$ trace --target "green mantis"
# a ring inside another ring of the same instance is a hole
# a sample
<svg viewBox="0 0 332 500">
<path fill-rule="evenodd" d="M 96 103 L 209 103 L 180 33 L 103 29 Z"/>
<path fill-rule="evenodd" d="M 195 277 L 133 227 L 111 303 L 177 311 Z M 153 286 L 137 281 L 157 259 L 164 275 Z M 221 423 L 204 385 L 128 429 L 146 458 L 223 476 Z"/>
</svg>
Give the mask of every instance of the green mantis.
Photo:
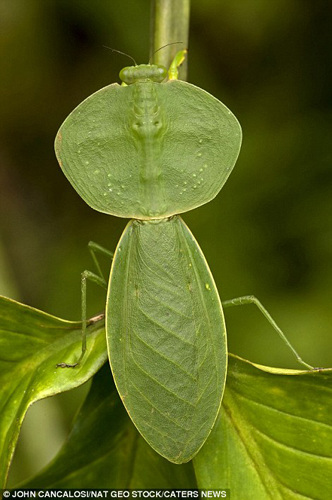
<svg viewBox="0 0 332 500">
<path fill-rule="evenodd" d="M 177 69 L 185 54 L 182 50 L 177 55 L 169 71 L 159 65 L 143 65 L 124 68 L 120 73 L 123 85 L 113 84 L 100 90 L 81 103 L 64 122 L 57 135 L 55 147 L 58 160 L 65 174 L 80 196 L 94 209 L 109 214 L 132 219 L 127 225 L 115 251 L 108 286 L 106 308 L 106 330 L 109 360 L 117 389 L 129 414 L 139 431 L 151 446 L 170 461 L 181 463 L 190 460 L 203 445 L 214 424 L 222 401 L 227 369 L 227 346 L 225 325 L 221 303 L 211 272 L 195 239 L 179 215 L 208 202 L 216 196 L 226 181 L 238 157 L 242 137 L 240 125 L 232 113 L 218 100 L 200 88 L 177 79 Z M 103 277 L 87 273 L 83 278 L 90 278 L 105 287 Z M 254 301 L 249 298 L 241 298 L 225 305 Z M 103 250 L 97 246 L 92 246 L 92 252 Z M 83 316 L 83 331 L 85 335 L 86 320 Z"/>
</svg>

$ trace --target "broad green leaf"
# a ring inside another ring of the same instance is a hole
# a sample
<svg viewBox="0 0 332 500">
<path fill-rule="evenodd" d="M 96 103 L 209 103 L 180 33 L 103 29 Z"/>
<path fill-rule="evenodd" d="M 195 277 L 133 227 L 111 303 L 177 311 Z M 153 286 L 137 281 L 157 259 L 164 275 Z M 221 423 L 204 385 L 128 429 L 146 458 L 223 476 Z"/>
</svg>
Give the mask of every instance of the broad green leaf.
<svg viewBox="0 0 332 500">
<path fill-rule="evenodd" d="M 64 362 L 72 362 L 78 359 L 81 351 L 81 323 L 62 320 L 4 297 L 0 297 L 0 416 L 0 484 L 2 488 L 5 483 L 9 466 L 24 416 L 29 406 L 36 401 L 81 385 L 95 373 L 106 360 L 105 331 L 102 321 L 92 323 L 88 330 L 87 352 L 80 365 L 73 369 L 56 367 L 57 363 Z"/>
<path fill-rule="evenodd" d="M 183 463 L 190 460 L 204 443 L 213 426 L 220 407 L 225 382 L 227 361 L 226 334 L 224 320 L 219 297 L 210 271 L 196 241 L 179 216 L 166 220 L 151 222 L 131 221 L 125 230 L 116 250 L 112 267 L 106 309 L 106 326 L 109 357 L 116 386 L 132 420 L 149 444 L 163 456 L 175 463 Z"/>
<path fill-rule="evenodd" d="M 108 363 L 95 375 L 89 394 L 78 415 L 67 441 L 56 457 L 45 470 L 21 486 L 27 488 L 148 488 L 190 488 L 195 486 L 195 477 L 191 463 L 180 466 L 172 464 L 153 451 L 139 434 L 131 422 L 116 391 Z"/>
<path fill-rule="evenodd" d="M 299 371 L 291 370 L 280 370 L 254 365 L 231 355 L 229 363 L 229 369 L 222 409 L 216 424 L 205 445 L 194 460 L 195 473 L 200 488 L 229 488 L 233 499 L 274 499 L 332 499 L 332 416 L 331 391 L 332 370 Z"/>
<path fill-rule="evenodd" d="M 228 178 L 239 154 L 242 136 L 240 125 L 230 110 L 217 99 L 205 91 L 186 82 L 173 80 L 165 83 L 157 83 L 147 80 L 126 86 L 110 85 L 93 94 L 80 104 L 66 119 L 58 132 L 55 145 L 56 155 L 65 175 L 85 202 L 98 211 L 126 218 L 147 219 L 154 217 L 165 217 L 190 210 L 208 202 L 216 196 Z"/>
</svg>

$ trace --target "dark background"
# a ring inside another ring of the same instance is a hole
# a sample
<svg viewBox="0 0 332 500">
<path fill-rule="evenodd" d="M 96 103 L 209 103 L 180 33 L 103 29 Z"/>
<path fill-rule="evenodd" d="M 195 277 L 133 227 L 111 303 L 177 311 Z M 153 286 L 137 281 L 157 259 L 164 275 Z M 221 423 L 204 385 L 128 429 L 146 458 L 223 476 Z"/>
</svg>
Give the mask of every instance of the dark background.
<svg viewBox="0 0 332 500">
<path fill-rule="evenodd" d="M 189 49 L 189 81 L 213 94 L 228 106 L 240 120 L 244 135 L 243 147 L 235 169 L 219 196 L 212 202 L 183 216 L 202 248 L 213 273 L 222 299 L 254 293 L 269 310 L 306 361 L 316 366 L 331 366 L 331 255 L 332 243 L 331 220 L 331 45 L 331 4 L 323 0 L 289 0 L 230 2 L 219 0 L 193 0 Z M 94 212 L 77 195 L 58 167 L 53 150 L 54 137 L 63 120 L 80 101 L 103 86 L 118 80 L 118 71 L 129 63 L 127 59 L 104 48 L 110 46 L 131 54 L 139 63 L 148 62 L 150 5 L 148 1 L 17 0 L 0 3 L 0 293 L 66 319 L 78 319 L 80 315 L 80 272 L 93 266 L 85 244 L 91 239 L 113 250 L 127 221 Z M 254 306 L 226 310 L 230 351 L 259 363 L 287 367 L 298 367 L 289 352 Z M 73 396 L 65 396 L 36 405 L 25 425 L 24 434 L 37 443 L 28 446 L 28 455 L 18 455 L 17 475 L 27 474 L 52 454 L 65 434 L 68 421 L 74 410 Z M 88 298 L 90 315 L 103 309 L 103 294 L 91 284 Z"/>
</svg>

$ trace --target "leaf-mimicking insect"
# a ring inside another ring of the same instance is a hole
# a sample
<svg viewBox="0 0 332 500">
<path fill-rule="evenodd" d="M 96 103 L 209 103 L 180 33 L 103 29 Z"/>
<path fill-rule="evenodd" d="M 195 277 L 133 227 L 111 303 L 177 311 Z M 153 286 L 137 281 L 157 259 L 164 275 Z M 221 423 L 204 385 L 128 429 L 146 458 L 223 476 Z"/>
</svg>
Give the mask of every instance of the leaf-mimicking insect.
<svg viewBox="0 0 332 500">
<path fill-rule="evenodd" d="M 172 462 L 181 463 L 190 460 L 204 443 L 212 428 L 221 404 L 227 369 L 227 349 L 225 324 L 220 299 L 211 273 L 200 248 L 179 214 L 193 209 L 212 200 L 224 185 L 238 157 L 242 135 L 238 121 L 225 105 L 204 90 L 176 78 L 176 70 L 183 59 L 185 50 L 177 54 L 172 67 L 171 78 L 167 79 L 167 69 L 157 65 L 142 65 L 124 68 L 119 74 L 123 84 L 111 84 L 88 97 L 66 118 L 57 135 L 55 147 L 58 160 L 67 178 L 86 203 L 99 212 L 132 219 L 127 225 L 115 251 L 108 285 L 106 309 L 106 330 L 109 360 L 117 389 L 132 420 L 142 435 L 153 448 Z M 105 284 L 97 275 L 95 281 Z"/>
</svg>

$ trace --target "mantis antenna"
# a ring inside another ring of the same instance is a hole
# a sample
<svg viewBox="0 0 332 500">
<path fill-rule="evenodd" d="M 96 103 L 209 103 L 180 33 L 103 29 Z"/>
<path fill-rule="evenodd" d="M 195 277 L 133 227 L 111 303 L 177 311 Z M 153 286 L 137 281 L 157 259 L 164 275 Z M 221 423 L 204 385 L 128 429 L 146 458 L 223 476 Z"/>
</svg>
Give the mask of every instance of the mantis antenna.
<svg viewBox="0 0 332 500">
<path fill-rule="evenodd" d="M 137 66 L 137 64 L 134 58 L 128 54 L 124 52 L 117 49 L 116 49 L 103 45 L 103 47 L 112 51 L 113 52 L 115 52 L 125 56 L 129 58 L 133 61 L 135 66 Z"/>
</svg>

